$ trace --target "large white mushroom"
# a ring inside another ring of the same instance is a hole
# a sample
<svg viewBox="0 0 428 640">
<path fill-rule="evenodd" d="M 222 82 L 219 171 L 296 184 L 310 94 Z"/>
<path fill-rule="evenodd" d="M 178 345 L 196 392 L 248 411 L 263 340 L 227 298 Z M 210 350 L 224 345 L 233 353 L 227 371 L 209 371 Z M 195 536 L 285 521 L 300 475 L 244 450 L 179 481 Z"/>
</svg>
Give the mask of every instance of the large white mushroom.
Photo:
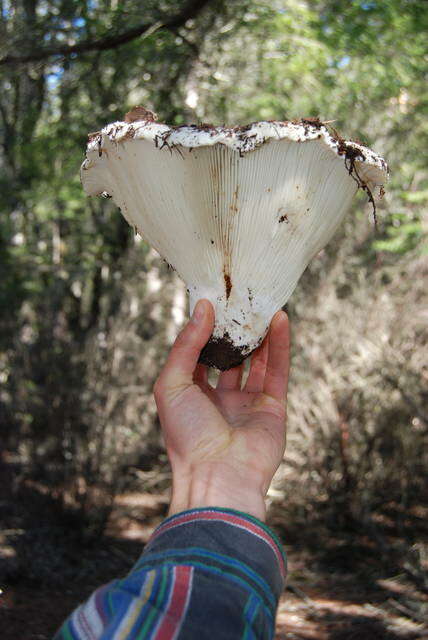
<svg viewBox="0 0 428 640">
<path fill-rule="evenodd" d="M 170 127 L 156 122 L 154 114 L 138 106 L 126 116 L 124 122 L 116 122 L 89 136 L 87 151 L 81 170 L 82 185 L 88 195 L 110 195 L 128 221 L 177 272 L 188 286 L 191 312 L 198 299 L 207 298 L 214 304 L 216 319 L 213 333 L 201 356 L 201 362 L 225 370 L 242 362 L 262 341 L 274 313 L 286 303 L 308 263 L 329 241 L 343 218 L 358 188 L 365 189 L 371 199 L 375 188 L 387 179 L 387 166 L 382 158 L 361 144 L 343 140 L 317 119 L 288 122 L 257 122 L 244 127 L 226 128 L 207 125 Z"/>
</svg>

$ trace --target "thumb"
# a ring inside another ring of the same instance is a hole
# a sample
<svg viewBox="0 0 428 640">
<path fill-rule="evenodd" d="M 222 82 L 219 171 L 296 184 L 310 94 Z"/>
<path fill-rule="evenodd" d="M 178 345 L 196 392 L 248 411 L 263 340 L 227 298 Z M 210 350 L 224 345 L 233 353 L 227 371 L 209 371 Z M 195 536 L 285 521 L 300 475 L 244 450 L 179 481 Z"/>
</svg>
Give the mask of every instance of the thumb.
<svg viewBox="0 0 428 640">
<path fill-rule="evenodd" d="M 208 300 L 202 299 L 197 302 L 190 320 L 180 333 L 174 343 L 157 383 L 158 391 L 169 398 L 182 389 L 193 384 L 193 375 L 202 349 L 207 342 L 213 330 L 214 322 L 214 308 Z"/>
</svg>

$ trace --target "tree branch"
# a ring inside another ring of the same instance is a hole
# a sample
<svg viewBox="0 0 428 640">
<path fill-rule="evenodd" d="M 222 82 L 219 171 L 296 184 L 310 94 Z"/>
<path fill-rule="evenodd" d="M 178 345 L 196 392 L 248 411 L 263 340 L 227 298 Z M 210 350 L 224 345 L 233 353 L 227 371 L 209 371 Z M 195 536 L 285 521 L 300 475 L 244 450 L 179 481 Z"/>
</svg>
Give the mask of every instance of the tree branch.
<svg viewBox="0 0 428 640">
<path fill-rule="evenodd" d="M 66 57 L 72 54 L 85 53 L 91 51 L 102 51 L 115 48 L 142 36 L 147 37 L 156 31 L 163 29 L 175 29 L 185 24 L 186 21 L 196 16 L 211 0 L 188 0 L 180 13 L 166 20 L 147 23 L 142 24 L 115 35 L 103 37 L 97 40 L 84 40 L 73 45 L 65 45 L 42 48 L 25 55 L 19 55 L 9 54 L 0 59 L 0 65 L 34 62 L 43 60 L 52 56 L 61 56 Z"/>
</svg>

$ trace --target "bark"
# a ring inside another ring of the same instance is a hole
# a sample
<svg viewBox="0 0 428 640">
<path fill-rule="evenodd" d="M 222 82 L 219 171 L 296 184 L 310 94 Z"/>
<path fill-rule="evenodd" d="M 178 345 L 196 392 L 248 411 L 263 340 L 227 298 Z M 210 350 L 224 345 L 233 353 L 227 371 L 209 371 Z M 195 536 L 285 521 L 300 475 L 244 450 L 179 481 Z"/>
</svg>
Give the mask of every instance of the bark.
<svg viewBox="0 0 428 640">
<path fill-rule="evenodd" d="M 94 51 L 102 51 L 118 47 L 142 36 L 147 36 L 161 29 L 173 30 L 184 25 L 187 20 L 195 18 L 205 6 L 209 4 L 209 0 L 189 0 L 180 12 L 171 18 L 160 21 L 153 21 L 141 24 L 115 35 L 108 35 L 96 40 L 85 40 L 73 45 L 60 45 L 33 50 L 31 53 L 22 55 L 18 54 L 9 54 L 0 59 L 0 65 L 34 62 L 44 60 L 53 56 L 61 56 L 65 57 L 74 54 L 79 54 Z"/>
</svg>

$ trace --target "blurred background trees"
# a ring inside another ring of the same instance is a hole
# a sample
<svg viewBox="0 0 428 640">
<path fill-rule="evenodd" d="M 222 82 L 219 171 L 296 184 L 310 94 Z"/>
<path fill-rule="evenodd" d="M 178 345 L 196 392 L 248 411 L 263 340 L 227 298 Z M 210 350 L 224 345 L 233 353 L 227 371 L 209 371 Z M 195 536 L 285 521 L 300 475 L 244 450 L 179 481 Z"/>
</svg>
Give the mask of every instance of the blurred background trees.
<svg viewBox="0 0 428 640">
<path fill-rule="evenodd" d="M 14 468 L 14 491 L 30 480 L 69 510 L 75 510 L 84 531 L 102 532 L 117 494 L 130 487 L 141 488 L 141 472 L 159 469 L 159 487 L 165 487 L 166 466 L 151 389 L 169 347 L 186 315 L 184 287 L 161 259 L 135 235 L 109 200 L 85 198 L 78 177 L 88 135 L 140 103 L 158 113 L 160 121 L 241 124 L 261 119 L 289 119 L 312 115 L 328 121 L 347 137 L 359 138 L 387 158 L 392 176 L 378 211 L 378 231 L 362 194 L 331 244 L 311 263 L 288 306 L 293 328 L 293 353 L 287 454 L 270 494 L 273 522 L 321 522 L 326 528 L 361 523 L 379 544 L 386 544 L 379 529 L 383 507 L 390 507 L 395 527 L 404 522 L 406 513 L 427 503 L 424 484 L 427 459 L 427 297 L 426 206 L 428 198 L 427 159 L 427 12 L 424 0 L 271 0 L 267 2 L 212 0 L 155 1 L 115 0 L 0 0 L 0 419 L 5 463 Z M 418 543 L 409 533 L 405 553 Z"/>
</svg>

